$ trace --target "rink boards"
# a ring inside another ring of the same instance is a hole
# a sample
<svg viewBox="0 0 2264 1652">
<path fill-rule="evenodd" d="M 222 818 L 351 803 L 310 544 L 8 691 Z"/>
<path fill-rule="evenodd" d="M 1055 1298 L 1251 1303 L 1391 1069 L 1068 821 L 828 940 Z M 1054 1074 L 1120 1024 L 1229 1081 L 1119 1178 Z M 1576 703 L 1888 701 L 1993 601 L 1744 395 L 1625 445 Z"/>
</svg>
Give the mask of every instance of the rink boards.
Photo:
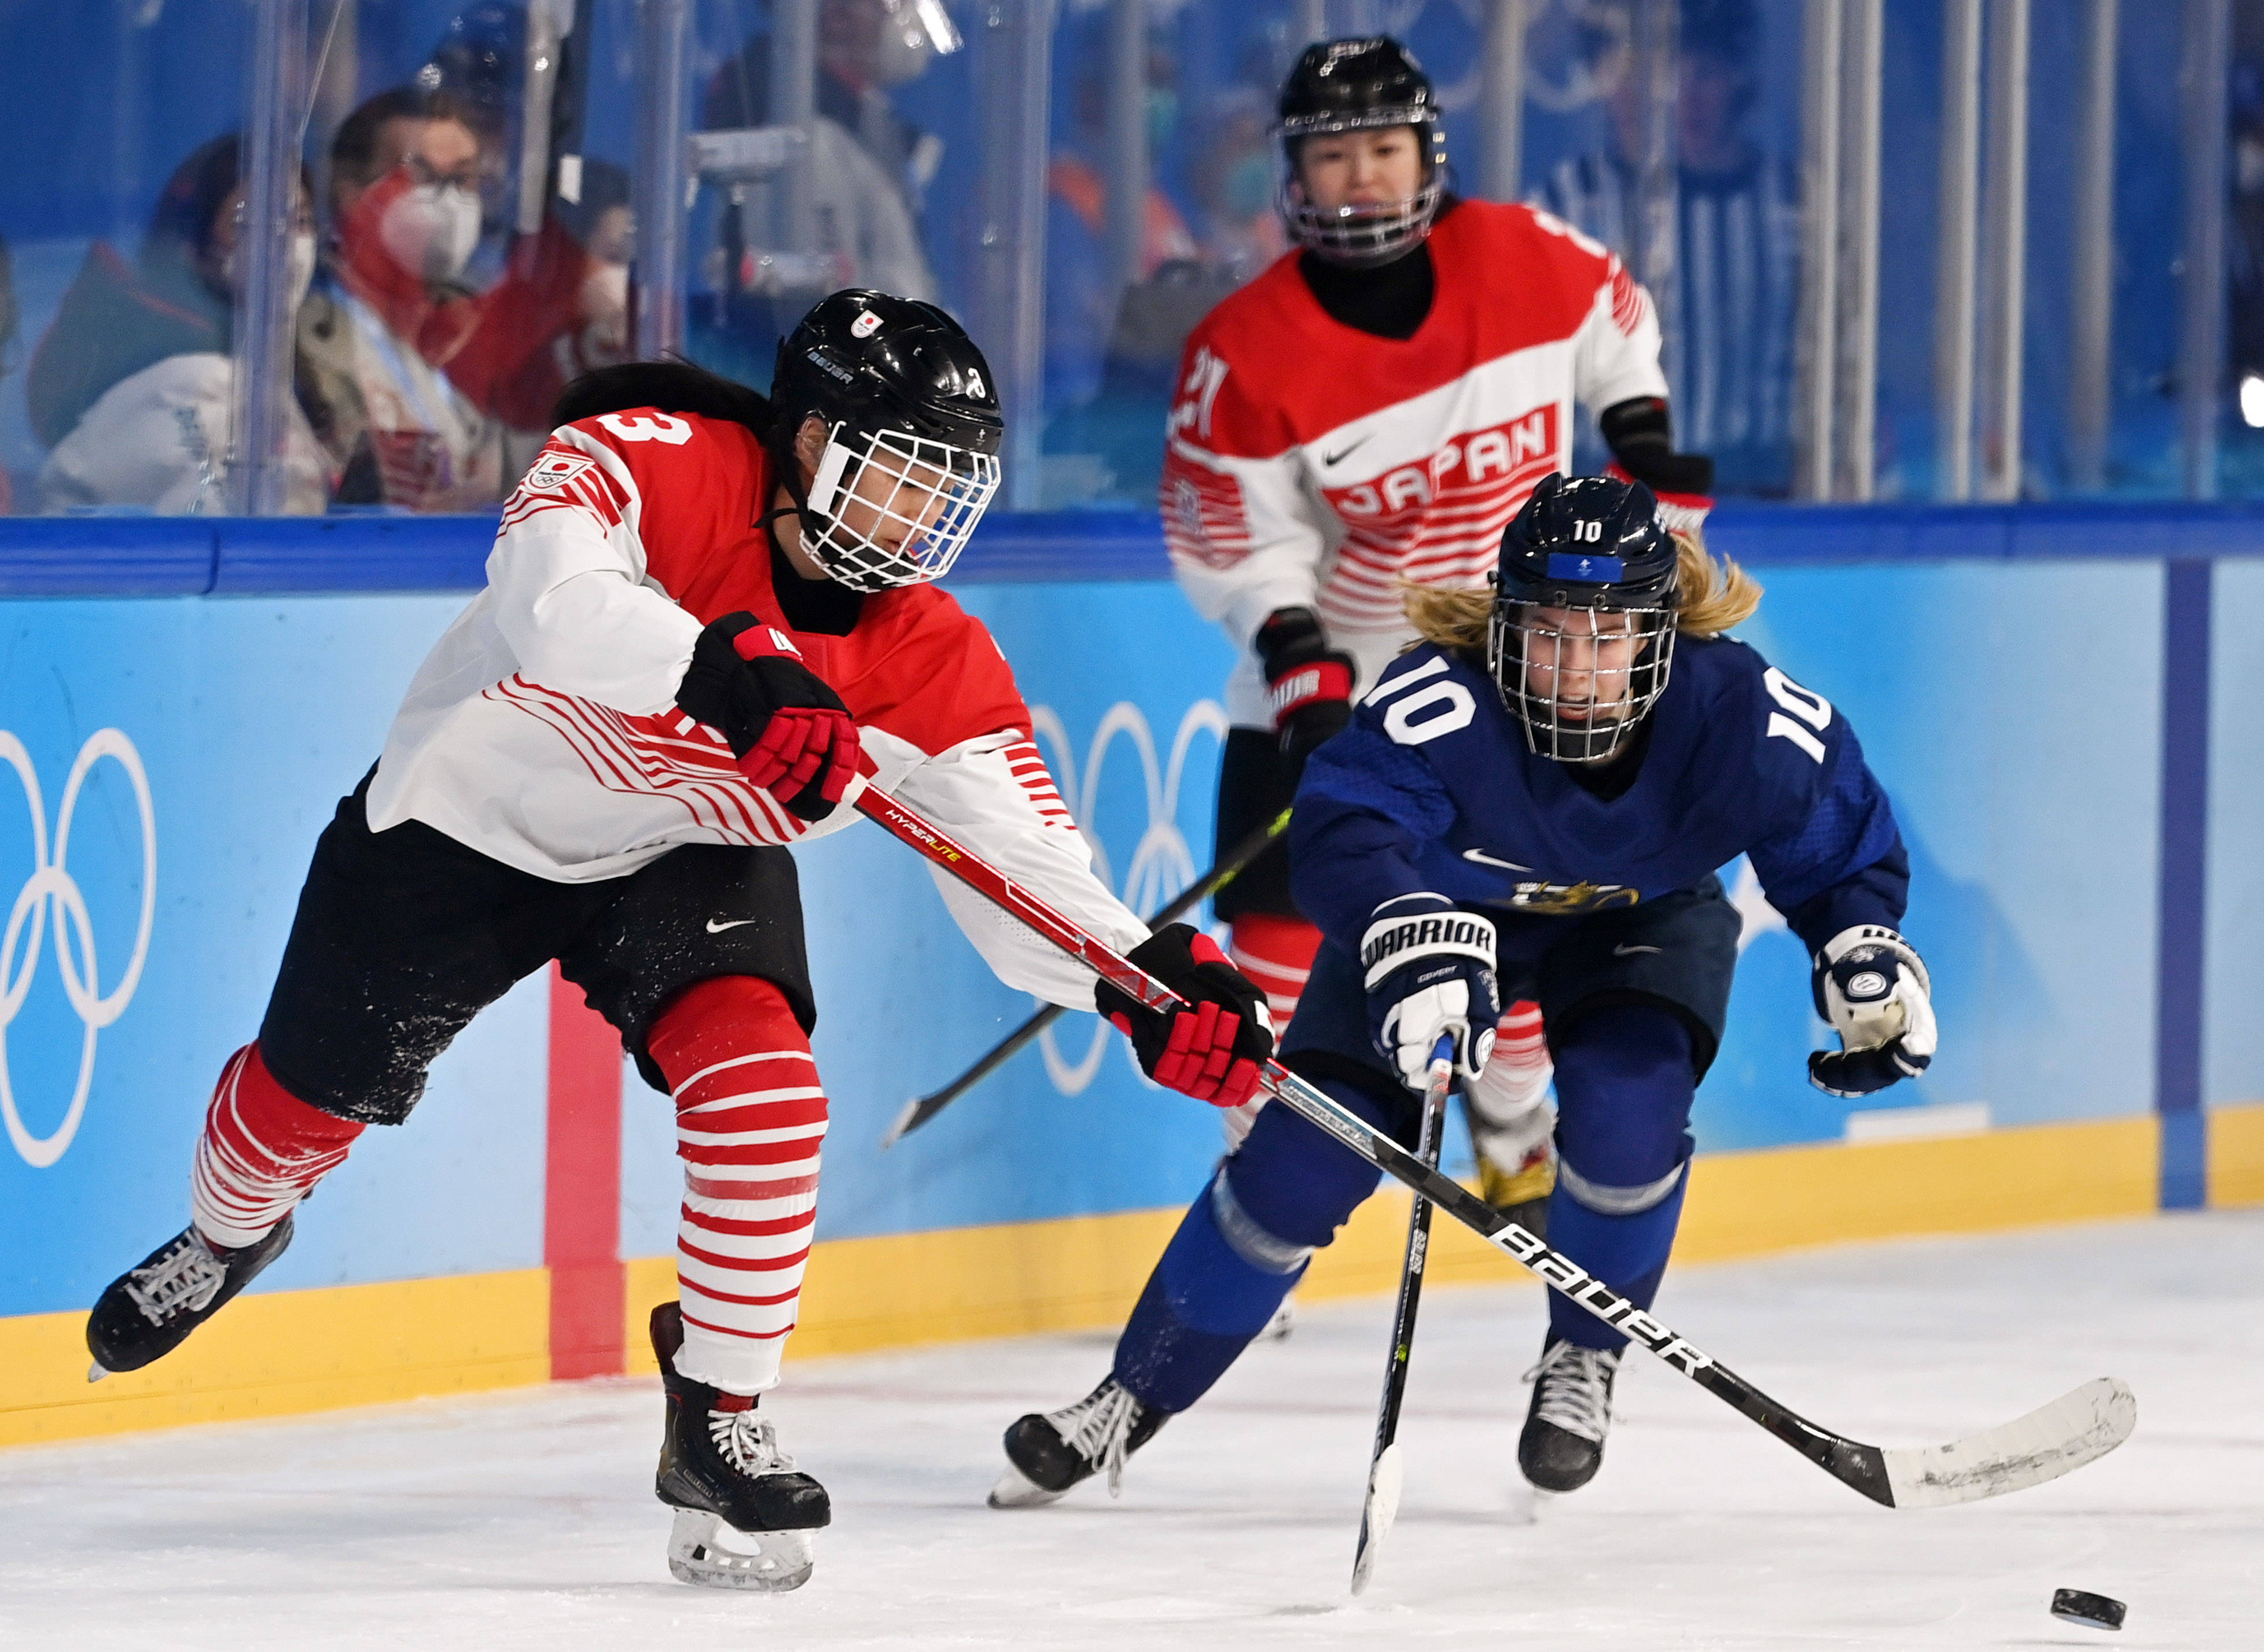
<svg viewBox="0 0 2264 1652">
<path fill-rule="evenodd" d="M 637 1364 L 641 1311 L 667 1293 L 678 1182 L 666 1103 L 609 1060 L 593 1075 L 574 1004 L 538 977 L 491 1009 L 443 1059 L 410 1126 L 371 1134 L 306 1210 L 297 1243 L 243 1302 L 153 1373 L 87 1388 L 78 1316 L 103 1283 L 185 1220 L 185 1164 L 214 1075 L 257 1024 L 314 835 L 372 757 L 406 678 L 462 596 L 63 598 L 0 603 L 0 868 L 9 912 L 0 1069 L 0 1442 L 494 1386 Z M 1934 969 L 1943 1052 L 1927 1078 L 1857 1108 L 1808 1087 L 1802 1058 L 1818 1039 L 1801 946 L 1753 902 L 1726 1043 L 1696 1107 L 1701 1156 L 1680 1255 L 1694 1259 L 1900 1232 L 1971 1229 L 2152 1208 L 2205 1177 L 2212 1203 L 2264 1200 L 2264 961 L 2246 935 L 2264 898 L 2264 734 L 2242 709 L 2264 702 L 2264 564 L 2218 559 L 2195 620 L 2190 569 L 2146 554 L 1773 564 L 1760 549 L 1767 602 L 1740 634 L 1848 715 L 1894 799 L 1913 858 L 1910 931 Z M 816 1042 L 834 1112 L 800 1354 L 1099 1322 L 1120 1314 L 1219 1148 L 1209 1109 L 1143 1084 L 1121 1044 L 1081 1015 L 889 1154 L 877 1139 L 906 1098 L 944 1083 L 1029 1009 L 988 977 L 910 854 L 863 824 L 800 851 L 821 1016 Z M 1226 648 L 1165 582 L 970 583 L 959 594 L 996 632 L 1036 712 L 1039 739 L 1110 880 L 1136 907 L 1155 905 L 1206 862 Z M 1400 1206 L 1379 1199 L 1316 1269 L 1313 1292 L 1383 1289 L 1396 1266 Z M 1447 1277 L 1492 1277 L 1508 1264 L 1448 1243 Z"/>
</svg>

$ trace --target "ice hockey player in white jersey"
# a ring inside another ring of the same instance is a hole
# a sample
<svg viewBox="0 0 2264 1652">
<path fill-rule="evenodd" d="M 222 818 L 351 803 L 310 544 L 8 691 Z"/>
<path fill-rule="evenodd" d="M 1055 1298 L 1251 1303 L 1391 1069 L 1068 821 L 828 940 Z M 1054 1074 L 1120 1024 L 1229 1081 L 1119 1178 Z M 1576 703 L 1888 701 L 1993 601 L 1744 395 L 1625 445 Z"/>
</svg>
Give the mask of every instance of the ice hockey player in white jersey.
<svg viewBox="0 0 2264 1652">
<path fill-rule="evenodd" d="M 1402 611 L 1401 582 L 1449 588 L 1482 585 L 1507 523 L 1542 475 L 1571 468 L 1575 402 L 1594 410 L 1622 470 L 1649 485 L 1679 525 L 1703 519 L 1710 462 L 1673 451 L 1657 319 L 1649 297 L 1605 248 L 1534 208 L 1458 199 L 1448 190 L 1440 111 L 1430 81 L 1404 45 L 1383 37 L 1332 40 L 1306 49 L 1280 97 L 1282 219 L 1296 249 L 1215 308 L 1189 337 L 1169 425 L 1160 504 L 1176 575 L 1199 612 L 1220 623 L 1241 656 L 1225 689 L 1230 731 L 1215 816 L 1220 855 L 1288 805 L 1306 755 L 1349 721 L 1351 699 L 1415 639 Z M 1486 1198 L 1537 1227 L 1554 1175 L 1545 1096 L 1550 1069 L 1537 1006 L 1508 1005 L 1494 1062 L 1467 1098 Z M 1286 844 L 1222 889 L 1214 909 L 1232 924 L 1234 961 L 1267 990 L 1278 1025 L 1288 1024 L 1320 938 L 1292 899 Z"/>
<path fill-rule="evenodd" d="M 295 1207 L 369 1126 L 404 1122 L 434 1059 L 479 1011 L 553 960 L 616 1028 L 646 1081 L 672 1098 L 685 1176 L 677 1301 L 654 1310 L 651 1330 L 668 1402 L 656 1494 L 677 1511 L 669 1563 L 686 1582 L 779 1590 L 807 1578 L 829 1497 L 781 1449 L 758 1396 L 777 1384 L 812 1238 L 828 1104 L 808 1042 L 815 1018 L 791 844 L 849 823 L 866 773 L 1169 984 L 1191 1007 L 1170 1015 L 1141 1008 L 947 878 L 937 883 L 972 943 L 1010 986 L 1115 1019 L 1157 1082 L 1227 1106 L 1246 1100 L 1273 1043 L 1261 995 L 1184 924 L 1151 934 L 1104 886 L 1032 743 L 1030 714 L 991 636 L 937 586 L 996 490 L 1002 424 L 988 366 L 955 322 L 929 304 L 853 289 L 822 301 L 782 345 L 770 398 L 679 362 L 612 367 L 569 387 L 554 437 L 507 505 L 482 592 L 439 641 L 412 683 L 377 762 L 321 836 L 259 1035 L 227 1063 L 194 1156 L 189 1227 L 110 1286 L 89 1318 L 95 1374 L 141 1368 L 177 1347 L 288 1245 Z"/>
</svg>

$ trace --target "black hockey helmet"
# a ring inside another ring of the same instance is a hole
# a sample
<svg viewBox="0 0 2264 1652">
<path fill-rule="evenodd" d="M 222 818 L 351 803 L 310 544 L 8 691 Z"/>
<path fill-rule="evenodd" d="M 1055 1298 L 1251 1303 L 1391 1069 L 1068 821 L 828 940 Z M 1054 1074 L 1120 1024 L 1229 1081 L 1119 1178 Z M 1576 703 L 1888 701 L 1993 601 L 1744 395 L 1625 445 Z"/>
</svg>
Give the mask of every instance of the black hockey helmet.
<svg viewBox="0 0 2264 1652">
<path fill-rule="evenodd" d="M 1391 36 L 1374 36 L 1319 42 L 1305 49 L 1282 87 L 1276 129 L 1287 170 L 1278 205 L 1290 237 L 1324 258 L 1355 266 L 1389 263 L 1426 238 L 1443 196 L 1447 156 L 1441 112 L 1433 84 L 1411 51 Z M 1297 168 L 1299 149 L 1306 139 L 1352 130 L 1412 127 L 1426 165 L 1424 180 L 1415 195 L 1399 202 L 1324 210 L 1306 202 Z"/>
<path fill-rule="evenodd" d="M 845 289 L 821 300 L 780 344 L 770 397 L 777 418 L 771 452 L 799 506 L 802 543 L 835 582 L 861 591 L 935 580 L 954 562 L 998 487 L 1004 424 L 991 373 L 982 353 L 958 322 L 937 306 L 866 289 Z M 799 431 L 813 417 L 824 421 L 830 434 L 806 491 L 794 450 Z"/>
<path fill-rule="evenodd" d="M 1568 478 L 1554 472 L 1542 481 L 1504 532 L 1487 644 L 1488 663 L 1506 704 L 1524 726 L 1531 750 L 1564 762 L 1593 762 L 1610 759 L 1665 691 L 1672 664 L 1678 595 L 1679 547 L 1659 520 L 1658 502 L 1647 486 L 1606 477 Z"/>
</svg>

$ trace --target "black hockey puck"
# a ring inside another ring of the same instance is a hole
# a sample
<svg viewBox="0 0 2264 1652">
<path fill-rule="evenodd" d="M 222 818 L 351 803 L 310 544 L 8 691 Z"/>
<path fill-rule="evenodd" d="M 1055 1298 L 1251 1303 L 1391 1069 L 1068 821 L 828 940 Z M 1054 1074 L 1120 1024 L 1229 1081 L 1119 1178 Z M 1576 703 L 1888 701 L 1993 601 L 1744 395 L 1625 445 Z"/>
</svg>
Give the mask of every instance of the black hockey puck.
<svg viewBox="0 0 2264 1652">
<path fill-rule="evenodd" d="M 2055 1590 L 2050 1607 L 2051 1615 L 2060 1619 L 2104 1630 L 2118 1631 L 2122 1627 L 2126 1612 L 2126 1603 L 2107 1597 L 2076 1590 L 2062 1588 Z"/>
</svg>

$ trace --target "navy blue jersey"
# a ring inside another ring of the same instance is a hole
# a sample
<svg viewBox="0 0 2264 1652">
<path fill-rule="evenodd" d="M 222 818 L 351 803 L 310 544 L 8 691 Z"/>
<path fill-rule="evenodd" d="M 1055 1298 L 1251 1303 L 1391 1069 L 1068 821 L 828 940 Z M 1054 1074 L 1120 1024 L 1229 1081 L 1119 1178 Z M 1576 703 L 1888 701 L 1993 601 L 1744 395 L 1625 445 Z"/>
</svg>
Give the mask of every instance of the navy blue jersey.
<svg viewBox="0 0 2264 1652">
<path fill-rule="evenodd" d="M 1397 659 L 1359 703 L 1352 725 L 1311 757 L 1296 798 L 1291 829 L 1294 888 L 1298 905 L 1333 940 L 1355 950 L 1376 906 L 1397 896 L 1428 890 L 1462 905 L 1563 921 L 1694 888 L 1741 853 L 1748 855 L 1770 900 L 1812 952 L 1853 924 L 1899 924 L 1907 896 L 1907 860 L 1889 803 L 1846 720 L 1822 697 L 1784 677 L 1750 647 L 1731 640 L 1681 638 L 1632 784 L 1610 800 L 1584 790 L 1564 764 L 1534 753 L 1484 666 L 1427 643 Z"/>
</svg>

